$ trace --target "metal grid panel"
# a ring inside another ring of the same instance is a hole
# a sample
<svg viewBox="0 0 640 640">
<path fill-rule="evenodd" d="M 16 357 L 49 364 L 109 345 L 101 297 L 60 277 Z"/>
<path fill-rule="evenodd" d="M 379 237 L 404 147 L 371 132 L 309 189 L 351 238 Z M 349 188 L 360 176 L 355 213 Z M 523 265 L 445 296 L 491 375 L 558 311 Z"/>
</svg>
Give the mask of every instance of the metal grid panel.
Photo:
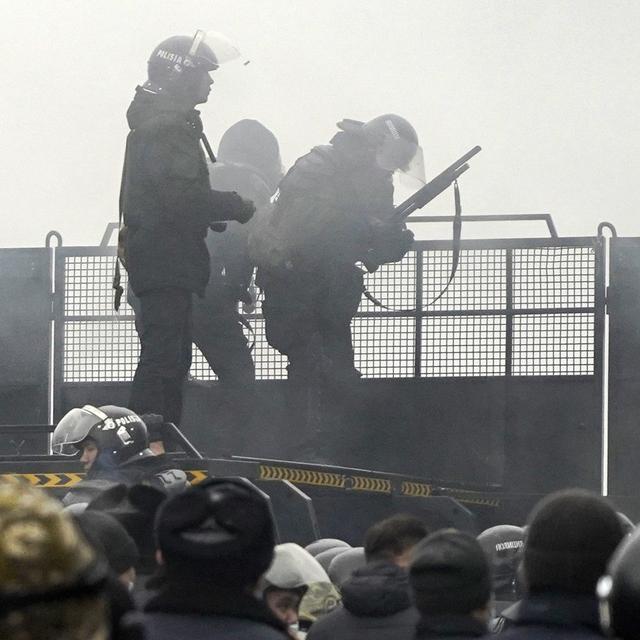
<svg viewBox="0 0 640 640">
<path fill-rule="evenodd" d="M 257 380 L 287 379 L 287 358 L 281 354 L 267 343 L 265 333 L 265 321 L 260 317 L 251 317 L 250 322 L 254 332 L 252 336 L 245 328 L 245 334 L 250 344 L 253 344 L 252 354 L 255 366 L 255 375 Z M 199 380 L 213 381 L 218 379 L 214 372 L 210 369 L 206 360 L 198 348 L 194 344 L 193 349 L 193 357 L 190 375 Z"/>
<path fill-rule="evenodd" d="M 193 343 L 192 348 L 192 362 L 189 374 L 194 379 L 205 381 L 214 381 L 218 379 L 216 375 L 210 367 L 203 355 L 197 346 Z"/>
<path fill-rule="evenodd" d="M 591 307 L 595 305 L 595 253 L 592 247 L 579 247 L 563 246 L 559 247 L 544 247 L 513 250 L 513 309 Z"/>
<path fill-rule="evenodd" d="M 436 250 L 424 252 L 423 267 L 423 309 L 434 311 L 453 310 L 466 311 L 470 310 L 483 311 L 505 309 L 507 301 L 506 272 L 506 251 L 502 249 L 475 249 L 461 251 L 458 268 L 454 279 L 448 289 L 439 300 L 432 302 L 444 288 L 450 275 L 453 252 L 449 250 Z"/>
<path fill-rule="evenodd" d="M 64 269 L 65 287 L 64 312 L 66 316 L 112 316 L 114 312 L 114 292 L 112 285 L 115 263 L 114 255 L 81 255 L 83 256 L 65 256 Z M 126 294 L 122 300 L 122 304 L 119 315 L 133 315 L 133 309 L 126 303 Z M 127 278 L 126 271 L 122 270 L 122 283 L 125 293 L 127 288 Z"/>
<path fill-rule="evenodd" d="M 434 316 L 423 318 L 422 365 L 422 377 L 500 376 L 505 374 L 506 338 L 506 316 L 476 315 L 474 316 Z"/>
<path fill-rule="evenodd" d="M 418 244 L 401 262 L 384 266 L 364 279 L 371 293 L 394 311 L 405 311 L 404 315 L 390 315 L 364 298 L 352 326 L 357 366 L 365 377 L 408 377 L 414 374 L 417 337 L 414 312 L 417 293 L 422 293 L 423 312 L 430 315 L 422 318 L 420 356 L 423 377 L 481 376 L 506 375 L 509 353 L 506 344 L 511 309 L 516 312 L 513 320 L 512 375 L 594 375 L 595 365 L 595 319 L 596 260 L 593 246 L 507 247 L 494 244 L 462 250 L 458 272 L 449 289 L 437 303 L 429 304 L 445 284 L 450 271 L 452 251 Z M 64 380 L 70 382 L 129 381 L 136 368 L 139 346 L 132 319 L 132 310 L 124 301 L 119 315 L 113 313 L 113 255 L 93 255 L 84 248 L 81 255 L 62 255 L 64 266 Z M 259 305 L 251 321 L 254 328 L 256 373 L 258 380 L 286 378 L 286 358 L 267 345 Z M 217 379 L 195 346 L 191 376 L 204 380 Z M 507 256 L 512 251 L 512 300 L 508 301 Z M 422 251 L 423 272 L 417 275 L 418 251 Z M 570 309 L 575 312 L 548 314 L 545 309 Z M 519 314 L 524 309 L 541 311 L 535 314 Z M 420 276 L 422 280 L 422 292 L 416 291 Z M 122 281 L 126 288 L 126 272 Z"/>
<path fill-rule="evenodd" d="M 595 371 L 594 339 L 595 335 L 595 316 L 591 313 L 565 314 L 515 315 L 513 325 L 512 374 L 520 376 L 585 375 L 593 375 Z"/>
<path fill-rule="evenodd" d="M 352 322 L 352 331 L 355 356 L 355 365 L 365 378 L 391 378 L 412 377 L 414 373 L 415 329 L 415 319 L 411 317 L 356 317 Z"/>
<path fill-rule="evenodd" d="M 139 353 L 139 343 L 133 320 L 127 321 L 102 320 L 98 321 L 66 321 L 64 329 L 64 382 L 112 382 L 132 379 L 137 365 Z"/>
<path fill-rule="evenodd" d="M 373 273 L 365 275 L 365 286 L 370 293 L 388 307 L 395 310 L 410 310 L 415 308 L 416 290 L 416 251 L 411 251 L 400 262 L 383 265 Z M 380 309 L 364 296 L 359 307 L 359 312 L 371 312 Z"/>
<path fill-rule="evenodd" d="M 286 379 L 287 375 L 287 358 L 281 354 L 267 343 L 265 333 L 265 321 L 261 318 L 255 318 L 250 321 L 254 330 L 255 336 L 255 342 L 252 355 L 254 359 L 256 380 L 263 380 Z"/>
</svg>

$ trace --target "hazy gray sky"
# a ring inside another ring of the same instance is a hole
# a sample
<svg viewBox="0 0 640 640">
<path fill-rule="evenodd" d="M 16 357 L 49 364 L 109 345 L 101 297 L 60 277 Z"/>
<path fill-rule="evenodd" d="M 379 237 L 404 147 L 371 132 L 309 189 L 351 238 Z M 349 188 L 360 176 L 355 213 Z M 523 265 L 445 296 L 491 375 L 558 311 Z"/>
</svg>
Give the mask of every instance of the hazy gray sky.
<svg viewBox="0 0 640 640">
<path fill-rule="evenodd" d="M 1 193 L 0 246 L 41 246 L 49 228 L 61 231 L 66 244 L 97 244 L 107 223 L 116 220 L 120 171 L 127 128 L 124 115 L 136 85 L 144 81 L 148 55 L 157 42 L 173 34 L 192 34 L 197 28 L 220 31 L 233 38 L 251 64 L 231 64 L 215 73 L 214 93 L 202 110 L 205 128 L 215 147 L 222 132 L 239 118 L 258 118 L 278 136 L 287 165 L 314 145 L 327 142 L 343 116 L 364 120 L 387 111 L 406 116 L 421 134 L 429 177 L 477 143 L 484 148 L 462 180 L 463 204 L 467 213 L 552 212 L 561 235 L 592 235 L 601 219 L 613 221 L 621 235 L 640 235 L 640 135 L 639 118 L 640 4 L 637 0 L 99 0 L 0 0 L 2 39 L 0 109 Z M 424 211 L 450 214 L 451 195 L 443 195 Z M 495 236 L 513 235 L 514 228 L 491 228 Z M 523 227 L 523 234 L 544 229 Z"/>
</svg>

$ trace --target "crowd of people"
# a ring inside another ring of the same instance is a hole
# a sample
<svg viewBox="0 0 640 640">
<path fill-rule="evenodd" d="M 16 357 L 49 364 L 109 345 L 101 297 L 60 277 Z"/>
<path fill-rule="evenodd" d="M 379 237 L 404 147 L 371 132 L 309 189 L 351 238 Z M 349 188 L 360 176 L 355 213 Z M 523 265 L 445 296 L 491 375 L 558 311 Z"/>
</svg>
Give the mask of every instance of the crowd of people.
<svg viewBox="0 0 640 640">
<path fill-rule="evenodd" d="M 548 495 L 537 504 L 524 527 L 495 525 L 478 536 L 452 528 L 436 529 L 413 515 L 397 514 L 371 525 L 358 548 L 336 538 L 321 538 L 303 547 L 290 541 L 278 543 L 268 499 L 248 479 L 218 476 L 170 494 L 148 485 L 116 484 L 88 502 L 66 505 L 22 480 L 0 480 L 0 637 L 4 640 L 127 640 L 274 639 L 342 640 L 463 639 L 499 634 L 504 640 L 620 637 L 626 639 L 640 637 L 640 535 L 603 497 L 575 488 Z"/>
</svg>

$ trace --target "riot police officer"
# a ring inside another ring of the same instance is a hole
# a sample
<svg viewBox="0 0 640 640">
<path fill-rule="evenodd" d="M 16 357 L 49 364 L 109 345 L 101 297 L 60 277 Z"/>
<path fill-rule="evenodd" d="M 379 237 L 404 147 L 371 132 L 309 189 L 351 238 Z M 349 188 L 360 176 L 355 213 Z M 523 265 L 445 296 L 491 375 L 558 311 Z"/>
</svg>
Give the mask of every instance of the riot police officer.
<svg viewBox="0 0 640 640">
<path fill-rule="evenodd" d="M 355 368 L 350 323 L 358 308 L 363 290 L 363 270 L 355 264 L 363 260 L 371 269 L 385 263 L 400 260 L 410 248 L 414 236 L 403 224 L 391 221 L 393 206 L 393 172 L 409 165 L 419 150 L 417 134 L 409 122 L 397 115 L 387 114 L 364 123 L 347 119 L 338 124 L 340 130 L 328 145 L 316 147 L 309 153 L 297 160 L 280 184 L 278 198 L 268 224 L 258 229 L 259 283 L 265 294 L 262 310 L 265 318 L 267 338 L 270 344 L 289 358 L 288 377 L 309 385 L 324 379 L 341 385 L 360 376 Z"/>
<path fill-rule="evenodd" d="M 257 214 L 246 226 L 230 221 L 224 233 L 209 232 L 206 239 L 210 257 L 210 279 L 203 297 L 194 299 L 193 314 L 193 339 L 218 378 L 221 392 L 216 414 L 215 435 L 217 449 L 224 451 L 243 452 L 255 405 L 254 364 L 246 333 L 251 331 L 250 324 L 239 315 L 239 303 L 247 313 L 255 309 L 255 287 L 252 280 L 255 265 L 249 253 L 248 239 L 251 228 L 272 197 L 282 176 L 282 165 L 278 142 L 274 134 L 261 123 L 252 119 L 243 119 L 232 125 L 221 137 L 216 162 L 209 166 L 210 182 L 213 189 L 236 192 L 255 203 Z"/>
<path fill-rule="evenodd" d="M 209 276 L 209 258 L 204 240 L 209 226 L 230 219 L 245 223 L 253 216 L 254 207 L 235 193 L 211 190 L 203 148 L 210 151 L 196 105 L 207 101 L 213 81 L 210 73 L 229 57 L 230 48 L 198 31 L 194 37 L 176 36 L 161 42 L 153 51 L 148 63 L 148 81 L 138 88 L 127 113 L 130 132 L 127 141 L 120 202 L 124 223 L 121 247 L 133 292 L 140 299 L 136 322 L 141 344 L 141 353 L 134 379 L 129 406 L 139 413 L 161 414 L 167 422 L 179 423 L 182 409 L 182 387 L 191 363 L 191 328 L 192 294 L 203 295 Z"/>
<path fill-rule="evenodd" d="M 88 502 L 97 494 L 114 484 L 148 484 L 169 493 L 179 492 L 188 486 L 186 474 L 172 463 L 166 455 L 155 455 L 149 448 L 147 427 L 142 419 L 130 409 L 110 405 L 99 407 L 87 405 L 71 410 L 60 420 L 52 435 L 52 449 L 55 455 L 79 456 L 85 470 L 85 480 L 78 484 L 65 498 L 65 503 Z"/>
</svg>

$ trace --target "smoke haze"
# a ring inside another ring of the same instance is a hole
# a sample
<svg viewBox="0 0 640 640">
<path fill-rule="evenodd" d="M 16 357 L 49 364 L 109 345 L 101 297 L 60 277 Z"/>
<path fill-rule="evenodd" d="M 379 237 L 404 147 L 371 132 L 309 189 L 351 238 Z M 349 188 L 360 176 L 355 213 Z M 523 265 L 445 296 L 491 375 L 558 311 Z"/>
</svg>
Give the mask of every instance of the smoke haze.
<svg viewBox="0 0 640 640">
<path fill-rule="evenodd" d="M 218 0 L 29 0 L 23 3 L 2 1 L 2 89 L 0 93 L 2 209 L 0 236 L 2 246 L 41 246 L 48 229 L 59 229 L 66 244 L 97 244 L 107 223 L 116 220 L 119 183 L 126 132 L 125 112 L 137 84 L 144 82 L 148 55 L 159 41 L 176 33 L 190 35 L 198 28 L 223 32 L 236 42 L 250 64 L 231 63 L 215 73 L 212 97 L 202 108 L 204 126 L 214 147 L 225 129 L 241 118 L 258 118 L 278 136 L 286 166 L 314 145 L 327 142 L 342 118 L 366 119 L 391 111 L 410 119 L 421 136 L 429 178 L 477 143 L 484 148 L 461 181 L 465 213 L 552 212 L 561 235 L 592 235 L 603 218 L 614 223 L 621 235 L 639 235 L 640 113 L 637 66 L 640 55 L 640 3 L 633 0 L 394 0 L 314 0 L 224 1 Z M 425 212 L 451 213 L 451 194 L 438 197 Z M 518 234 L 546 235 L 543 226 L 518 226 Z M 490 235 L 506 236 L 505 226 L 493 226 Z"/>
</svg>

